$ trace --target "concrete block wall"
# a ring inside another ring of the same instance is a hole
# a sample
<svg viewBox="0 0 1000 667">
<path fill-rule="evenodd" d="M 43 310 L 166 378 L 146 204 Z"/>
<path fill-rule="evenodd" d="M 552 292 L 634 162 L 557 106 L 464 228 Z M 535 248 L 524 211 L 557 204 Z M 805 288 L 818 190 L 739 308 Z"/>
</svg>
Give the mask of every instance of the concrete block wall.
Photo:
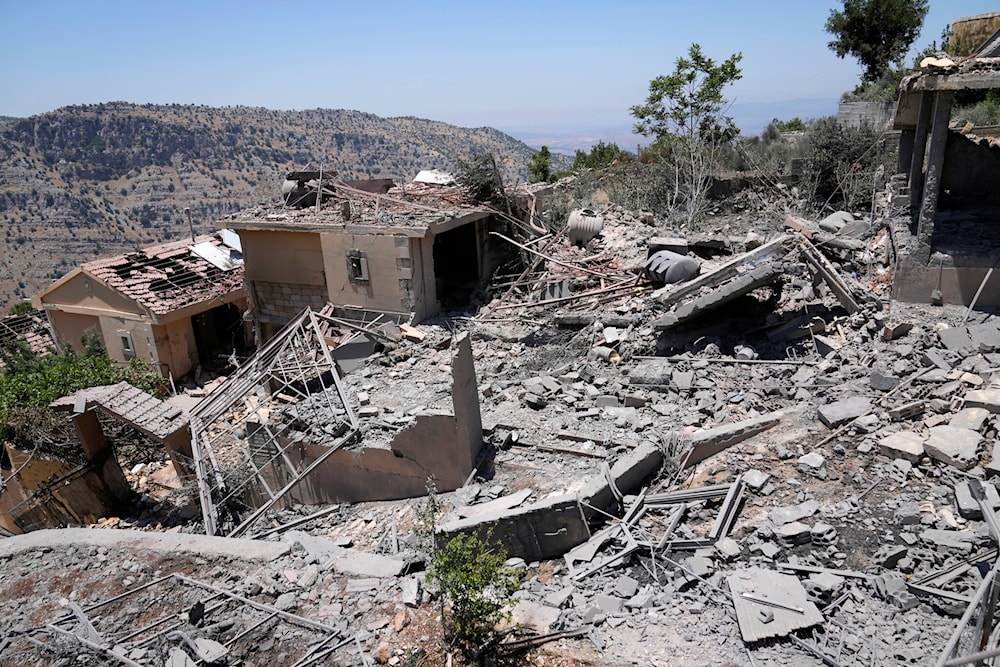
<svg viewBox="0 0 1000 667">
<path fill-rule="evenodd" d="M 285 322 L 294 318 L 307 306 L 319 311 L 328 302 L 325 286 L 279 283 L 257 280 L 251 282 L 251 288 L 254 293 L 257 311 L 257 317 L 264 320 Z"/>
<path fill-rule="evenodd" d="M 866 123 L 878 130 L 883 130 L 887 128 L 893 116 L 895 104 L 891 102 L 840 102 L 838 106 L 837 121 L 839 125 L 856 128 Z"/>
</svg>

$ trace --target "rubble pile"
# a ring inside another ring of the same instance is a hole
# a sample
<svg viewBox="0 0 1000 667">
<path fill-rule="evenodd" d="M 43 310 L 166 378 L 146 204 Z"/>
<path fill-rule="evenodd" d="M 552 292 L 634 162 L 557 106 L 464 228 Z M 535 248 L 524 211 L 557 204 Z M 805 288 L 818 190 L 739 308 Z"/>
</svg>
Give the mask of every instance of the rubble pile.
<svg viewBox="0 0 1000 667">
<path fill-rule="evenodd" d="M 341 380 L 345 409 L 357 411 L 358 443 L 380 442 L 453 404 L 455 349 L 466 331 L 474 364 L 485 447 L 465 485 L 441 496 L 449 508 L 440 529 L 469 532 L 490 526 L 524 580 L 511 621 L 524 629 L 505 638 L 509 650 L 530 650 L 537 664 L 684 665 L 831 664 L 926 665 L 979 651 L 992 633 L 999 535 L 1000 317 L 959 307 L 891 303 L 884 275 L 892 259 L 885 228 L 846 213 L 816 223 L 790 217 L 779 232 L 673 238 L 652 226 L 648 214 L 608 207 L 600 234 L 577 247 L 559 235 L 528 246 L 525 273 L 494 287 L 495 299 L 479 312 L 378 331 L 380 346 L 367 347 Z M 57 639 L 106 656 L 125 655 L 139 664 L 163 664 L 168 645 L 249 660 L 252 655 L 237 636 L 251 627 L 232 610 L 192 618 L 193 596 L 161 601 L 177 618 L 173 631 L 140 647 L 120 629 L 141 616 L 137 605 L 122 607 L 116 626 L 91 606 L 175 572 L 197 582 L 170 580 L 280 618 L 289 625 L 256 650 L 286 664 L 416 664 L 440 632 L 434 593 L 426 584 L 412 528 L 419 522 L 419 499 L 307 507 L 293 503 L 263 512 L 252 542 L 273 550 L 256 558 L 237 552 L 210 556 L 144 543 L 14 549 L 17 538 L 0 541 L 0 576 L 22 582 L 0 594 L 0 650 L 5 660 L 37 661 Z M 640 275 L 649 252 L 663 247 L 699 262 L 700 272 L 685 282 L 654 286 Z M 313 633 L 294 651 L 289 642 L 301 626 Z M 311 404 L 295 403 L 300 418 Z"/>
</svg>

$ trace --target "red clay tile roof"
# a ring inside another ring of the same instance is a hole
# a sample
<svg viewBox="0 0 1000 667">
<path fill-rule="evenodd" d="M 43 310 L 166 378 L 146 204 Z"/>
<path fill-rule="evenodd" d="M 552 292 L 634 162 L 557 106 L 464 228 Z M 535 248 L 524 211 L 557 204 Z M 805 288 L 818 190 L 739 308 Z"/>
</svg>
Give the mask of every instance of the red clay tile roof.
<svg viewBox="0 0 1000 667">
<path fill-rule="evenodd" d="M 55 345 L 50 332 L 46 315 L 42 311 L 34 310 L 18 315 L 11 315 L 0 318 L 0 345 L 19 339 L 24 340 L 32 351 L 40 356 L 46 354 L 50 348 L 54 349 Z"/>
<path fill-rule="evenodd" d="M 222 271 L 205 259 L 192 253 L 189 246 L 208 241 L 228 254 L 231 250 L 221 242 L 221 234 L 198 236 L 194 243 L 189 239 L 140 249 L 136 251 L 83 264 L 82 269 L 156 314 L 163 315 L 193 304 L 219 297 L 242 288 L 243 276 L 242 262 L 236 269 Z"/>
</svg>

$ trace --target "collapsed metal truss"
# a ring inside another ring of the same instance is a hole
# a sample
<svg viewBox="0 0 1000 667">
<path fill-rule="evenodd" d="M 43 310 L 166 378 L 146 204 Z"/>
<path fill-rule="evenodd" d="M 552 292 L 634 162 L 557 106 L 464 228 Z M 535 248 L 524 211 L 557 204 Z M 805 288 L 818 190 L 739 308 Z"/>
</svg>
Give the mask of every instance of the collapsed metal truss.
<svg viewBox="0 0 1000 667">
<path fill-rule="evenodd" d="M 45 624 L 11 632 L 0 640 L 0 654 L 31 653 L 32 646 L 51 654 L 76 653 L 80 648 L 130 667 L 183 664 L 191 665 L 214 664 L 217 660 L 229 664 L 257 663 L 261 651 L 284 656 L 283 663 L 297 667 L 321 664 L 335 652 L 361 653 L 351 660 L 356 664 L 371 664 L 354 636 L 347 636 L 338 629 L 247 598 L 216 586 L 175 573 L 138 586 L 112 598 L 83 607 L 71 602 L 69 611 Z"/>
<path fill-rule="evenodd" d="M 358 419 L 342 388 L 334 361 L 315 313 L 307 307 L 191 412 L 192 448 L 206 534 L 236 536 L 245 533 L 266 511 L 285 498 L 305 477 L 340 447 L 357 437 Z M 319 457 L 306 464 L 301 450 L 304 442 L 326 448 Z"/>
</svg>

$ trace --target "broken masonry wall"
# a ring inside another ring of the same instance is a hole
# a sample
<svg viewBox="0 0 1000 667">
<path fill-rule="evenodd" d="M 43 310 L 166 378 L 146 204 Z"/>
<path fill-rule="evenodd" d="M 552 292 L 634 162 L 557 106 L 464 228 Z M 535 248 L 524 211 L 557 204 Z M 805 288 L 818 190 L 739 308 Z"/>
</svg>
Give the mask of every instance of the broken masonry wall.
<svg viewBox="0 0 1000 667">
<path fill-rule="evenodd" d="M 449 534 L 473 533 L 483 539 L 489 534 L 493 541 L 502 545 L 510 557 L 520 557 L 528 561 L 556 558 L 590 539 L 589 521 L 603 521 L 610 513 L 614 516 L 619 495 L 634 493 L 647 480 L 658 472 L 664 461 L 661 450 L 655 444 L 647 442 L 641 444 L 618 459 L 606 474 L 592 476 L 578 492 L 543 499 L 527 506 L 444 523 L 438 527 L 439 531 Z"/>
<path fill-rule="evenodd" d="M 943 303 L 966 305 L 970 304 L 988 272 L 996 253 L 995 249 L 985 254 L 978 261 L 979 266 L 949 266 L 952 262 L 951 258 L 946 259 L 945 264 L 939 266 L 936 260 L 932 259 L 929 266 L 910 256 L 900 257 L 893 283 L 893 300 L 911 303 L 928 303 L 934 290 L 941 289 Z M 997 287 L 1000 282 L 1000 274 L 994 272 L 987 286 L 980 295 L 976 303 L 977 309 L 1000 306 L 1000 291 Z"/>
<path fill-rule="evenodd" d="M 452 365 L 454 415 L 432 414 L 418 415 L 413 425 L 395 435 L 388 448 L 365 447 L 360 449 L 342 449 L 329 454 L 324 461 L 299 480 L 287 495 L 274 505 L 280 507 L 292 503 L 313 504 L 378 501 L 417 497 L 425 495 L 427 479 L 432 475 L 439 491 L 450 491 L 462 486 L 476 463 L 482 444 L 482 426 L 476 376 L 468 334 L 461 334 L 455 341 L 456 350 Z M 290 443 L 282 438 L 279 443 L 290 459 L 290 465 L 275 459 L 266 439 L 254 440 L 252 422 L 247 422 L 252 451 L 260 452 L 260 460 L 256 462 L 267 484 L 272 490 L 282 488 L 294 480 L 289 470 L 303 470 L 330 452 L 327 447 L 304 441 L 285 450 Z M 243 500 L 250 506 L 261 507 L 270 500 L 266 490 L 255 483 L 246 489 Z"/>
<path fill-rule="evenodd" d="M 463 458 L 458 437 L 456 419 L 448 415 L 420 415 L 410 428 L 398 434 L 392 442 L 392 449 L 376 448 L 337 451 L 301 481 L 290 495 L 305 504 L 368 502 L 418 497 L 426 494 L 426 480 L 433 475 L 439 491 L 451 491 L 463 485 L 472 467 L 464 468 L 457 463 Z M 305 442 L 302 448 L 302 467 L 307 466 L 324 453 L 326 448 Z"/>
<path fill-rule="evenodd" d="M 192 322 L 190 318 L 184 318 L 177 321 L 171 322 L 164 326 L 152 326 L 151 330 L 158 353 L 161 368 L 169 368 L 174 377 L 178 378 L 187 374 L 199 360 Z"/>
<path fill-rule="evenodd" d="M 102 426 L 95 410 L 89 410 L 73 416 L 72 421 L 85 456 L 93 469 L 101 478 L 109 491 L 116 500 L 123 502 L 129 499 L 132 494 L 131 488 L 119 464 L 112 447 L 105 437 Z"/>
<path fill-rule="evenodd" d="M 421 311 L 421 304 L 417 303 L 412 287 L 413 279 L 411 260 L 412 251 L 410 238 L 403 234 L 352 232 L 345 230 L 325 233 L 321 236 L 323 262 L 326 273 L 326 283 L 330 301 L 336 305 L 355 306 L 369 310 L 395 313 L 402 312 Z M 348 268 L 348 253 L 358 253 L 368 274 L 364 277 L 351 277 Z"/>
<path fill-rule="evenodd" d="M 857 129 L 866 125 L 878 130 L 884 130 L 892 120 L 895 112 L 896 102 L 891 101 L 881 102 L 842 102 L 838 103 L 837 124 L 841 126 Z"/>
<path fill-rule="evenodd" d="M 43 528 L 56 528 L 74 524 L 91 524 L 116 512 L 119 503 L 102 477 L 89 466 L 51 459 L 6 446 L 13 470 L 19 471 L 13 479 L 5 479 L 4 498 L 10 494 L 10 508 L 0 503 L 6 515 L 1 524 L 13 523 L 18 531 L 26 532 Z"/>
<path fill-rule="evenodd" d="M 293 319 L 307 306 L 319 311 L 328 299 L 320 237 L 318 233 L 247 230 L 239 230 L 244 255 L 245 285 L 253 304 L 254 321 L 282 325 Z"/>
<path fill-rule="evenodd" d="M 27 495 L 24 491 L 17 476 L 10 476 L 12 470 L 0 469 L 0 480 L 2 484 L 0 488 L 0 529 L 17 534 L 22 532 L 13 517 L 12 510 L 26 499 Z"/>
<path fill-rule="evenodd" d="M 558 558 L 574 547 L 586 542 L 591 536 L 586 517 L 576 494 L 568 494 L 545 499 L 525 507 L 449 522 L 438 527 L 440 531 L 447 534 L 474 534 L 484 543 L 502 546 L 509 557 L 519 557 L 528 562 Z"/>
<path fill-rule="evenodd" d="M 390 449 L 370 448 L 337 451 L 300 483 L 294 495 L 303 503 L 360 502 L 418 497 L 425 494 L 427 478 L 433 475 L 438 491 L 450 491 L 462 486 L 476 463 L 482 444 L 482 425 L 477 383 L 470 341 L 467 333 L 463 333 L 455 340 L 456 351 L 452 365 L 454 415 L 418 415 L 414 424 L 396 435 L 391 442 Z M 309 443 L 303 443 L 301 465 L 303 469 L 325 452 L 325 448 Z"/>
<path fill-rule="evenodd" d="M 479 392 L 469 335 L 466 331 L 456 338 L 456 353 L 452 361 L 452 370 L 453 386 L 452 391 L 453 407 L 456 424 L 457 447 L 452 462 L 462 474 L 463 478 L 470 473 L 476 462 L 483 443 L 483 432 Z"/>
</svg>

